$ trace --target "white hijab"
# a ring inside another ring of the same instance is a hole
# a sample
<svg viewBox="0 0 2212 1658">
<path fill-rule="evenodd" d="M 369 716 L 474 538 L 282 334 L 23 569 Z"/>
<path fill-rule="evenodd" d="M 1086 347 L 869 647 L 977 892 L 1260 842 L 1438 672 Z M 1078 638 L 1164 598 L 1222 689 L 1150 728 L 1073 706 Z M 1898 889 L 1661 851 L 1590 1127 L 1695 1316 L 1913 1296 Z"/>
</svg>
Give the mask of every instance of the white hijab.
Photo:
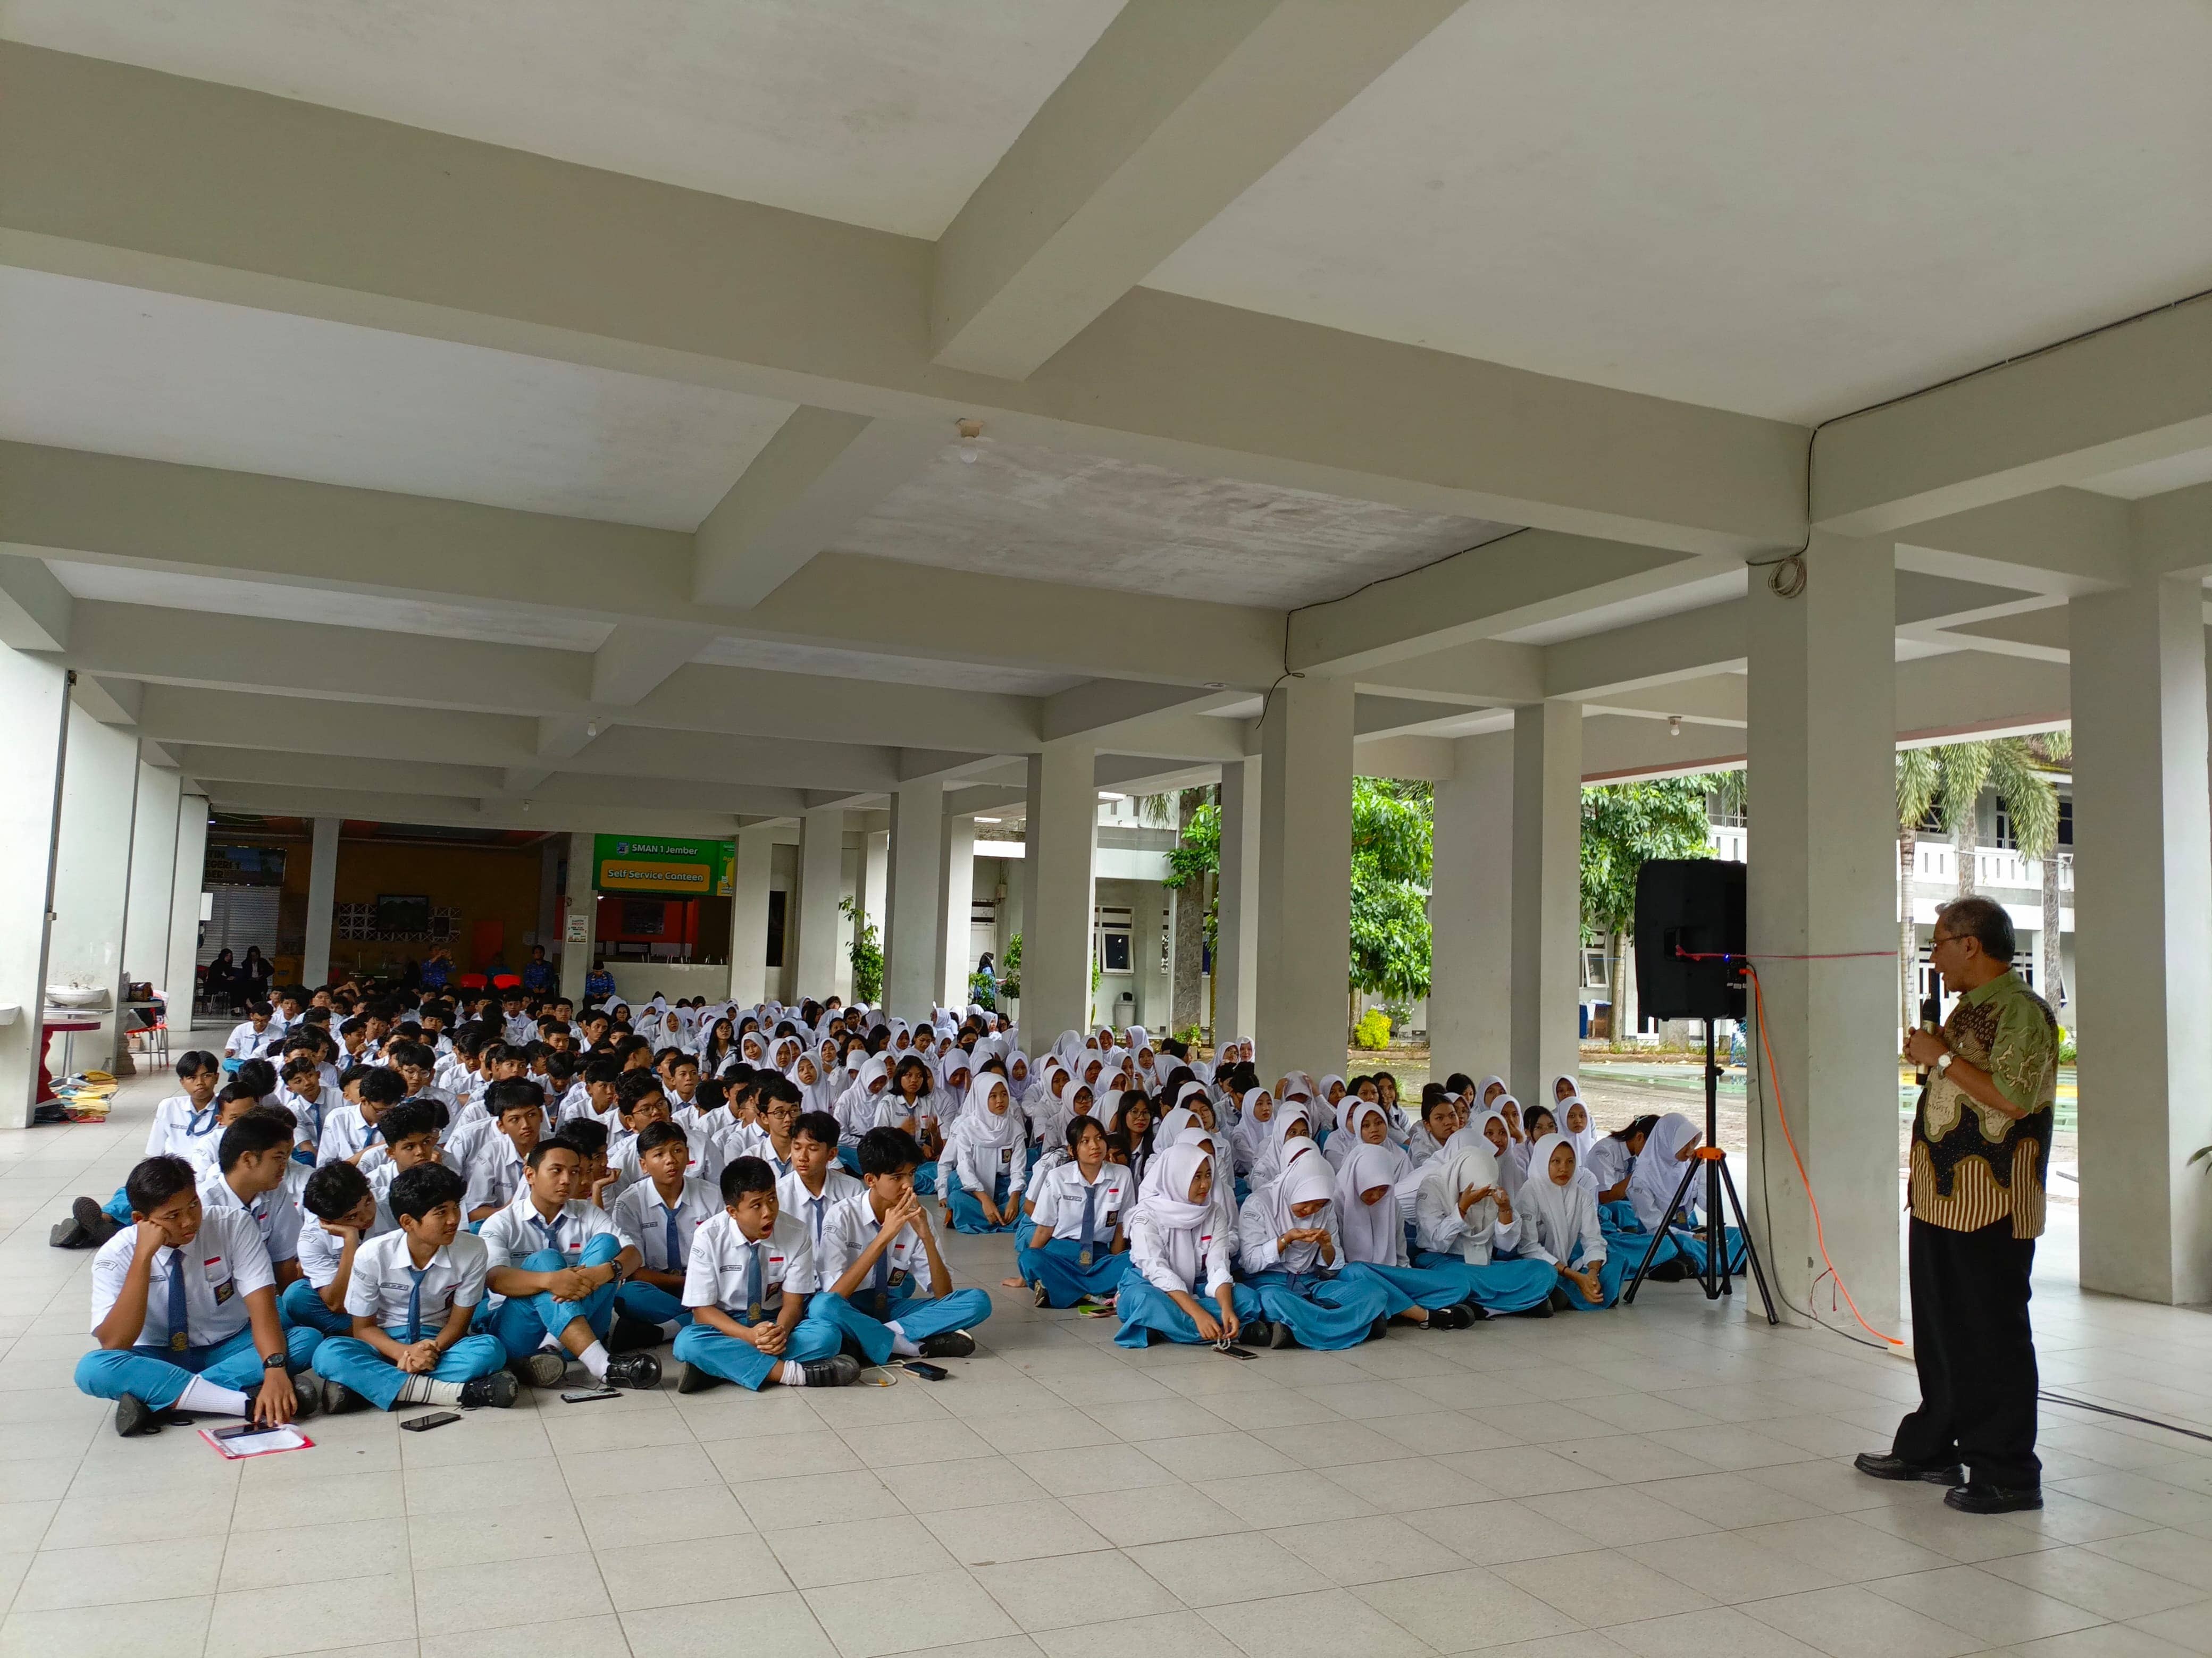
<svg viewBox="0 0 2212 1658">
<path fill-rule="evenodd" d="M 1527 1235 L 1560 1262 L 1571 1262 L 1583 1236 L 1581 1207 L 1590 1200 L 1582 1180 L 1583 1170 L 1579 1156 L 1576 1159 L 1576 1171 L 1563 1188 L 1550 1177 L 1549 1161 L 1553 1151 L 1564 1146 L 1573 1155 L 1572 1144 L 1557 1132 L 1543 1135 L 1532 1150 L 1528 1174 L 1516 1200 L 1516 1214 L 1523 1227 L 1535 1229 Z"/>
<path fill-rule="evenodd" d="M 1194 1232 L 1213 1210 L 1211 1196 L 1204 1202 L 1190 1202 L 1188 1190 L 1199 1170 L 1213 1161 L 1203 1146 L 1193 1144 L 1171 1146 L 1155 1160 L 1159 1177 L 1149 1192 L 1141 1193 L 1132 1215 L 1147 1220 L 1165 1233 Z"/>
<path fill-rule="evenodd" d="M 1516 1204 L 1522 1175 L 1520 1165 L 1510 1155 L 1498 1153 L 1484 1132 L 1485 1125 L 1494 1119 L 1504 1128 L 1504 1120 L 1501 1112 L 1492 1109 L 1479 1114 L 1447 1141 L 1437 1163 L 1449 1163 L 1463 1153 L 1477 1149 L 1494 1163 L 1496 1173 L 1486 1183 L 1502 1186 Z M 1513 1149 L 1509 1138 L 1508 1154 Z"/>
<path fill-rule="evenodd" d="M 1403 1242 L 1402 1218 L 1395 1192 L 1399 1176 L 1385 1155 L 1386 1147 L 1361 1145 L 1339 1169 L 1334 1187 L 1339 1230 L 1347 1260 L 1395 1266 Z M 1391 1190 L 1372 1206 L 1363 1201 L 1363 1193 L 1379 1186 Z"/>
<path fill-rule="evenodd" d="M 1462 1131 L 1449 1143 L 1444 1153 L 1429 1164 L 1421 1183 L 1444 1212 L 1457 1212 L 1459 1198 L 1468 1191 L 1501 1187 L 1503 1170 L 1490 1145 L 1478 1135 L 1472 1143 L 1462 1144 Z M 1468 1230 L 1459 1241 L 1462 1258 L 1471 1264 L 1485 1265 L 1492 1259 L 1492 1208 L 1478 1205 L 1467 1219 Z"/>
<path fill-rule="evenodd" d="M 969 1087 L 964 1104 L 951 1131 L 951 1139 L 976 1153 L 980 1160 L 1026 1141 L 1026 1127 L 1022 1117 L 1012 1108 L 1012 1093 L 1004 1078 L 994 1073 L 987 1073 L 976 1078 Z M 1005 1114 L 991 1112 L 988 1102 L 994 1090 L 1006 1090 L 1010 1102 Z"/>
<path fill-rule="evenodd" d="M 1701 1131 L 1684 1114 L 1669 1112 L 1655 1125 L 1631 1175 L 1627 1196 L 1642 1225 L 1649 1230 L 1658 1228 L 1683 1175 L 1685 1166 L 1678 1159 L 1684 1147 L 1700 1136 Z"/>
</svg>

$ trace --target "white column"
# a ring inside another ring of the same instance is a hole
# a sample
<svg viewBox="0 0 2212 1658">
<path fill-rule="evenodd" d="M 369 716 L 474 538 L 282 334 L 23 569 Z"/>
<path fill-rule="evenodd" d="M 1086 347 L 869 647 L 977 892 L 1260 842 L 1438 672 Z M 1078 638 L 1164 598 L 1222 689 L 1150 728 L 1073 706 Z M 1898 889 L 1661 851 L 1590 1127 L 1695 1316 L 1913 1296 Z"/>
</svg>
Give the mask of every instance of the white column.
<svg viewBox="0 0 2212 1658">
<path fill-rule="evenodd" d="M 972 965 L 970 953 L 975 826 L 971 816 L 955 816 L 945 819 L 943 840 L 944 868 L 940 884 L 943 898 L 939 938 L 942 973 L 941 1002 L 956 1010 L 963 1010 L 968 1001 L 967 981 Z"/>
<path fill-rule="evenodd" d="M 1452 775 L 1436 785 L 1432 890 L 1429 907 L 1432 929 L 1432 972 L 1428 1008 L 1432 1071 L 1438 1079 L 1457 1070 L 1477 1077 L 1508 1066 L 1511 1054 L 1514 733 L 1502 731 L 1455 740 Z"/>
<path fill-rule="evenodd" d="M 1752 823 L 1747 864 L 1748 943 L 1763 981 L 1768 1036 L 1781 1074 L 1781 1100 L 1820 1205 L 1828 1253 L 1864 1318 L 1883 1332 L 1899 1334 L 1898 1083 L 1893 547 L 1818 533 L 1813 539 L 1802 594 L 1780 598 L 1760 571 L 1748 583 L 1747 791 Z M 1735 1171 L 1767 1266 L 1785 1300 L 1803 1308 L 1821 1270 L 1811 1215 L 1769 1095 L 1751 1114 L 1748 1168 Z"/>
<path fill-rule="evenodd" d="M 1579 836 L 1583 711 L 1579 702 L 1552 701 L 1516 708 L 1512 740 L 1511 839 L 1510 1085 L 1516 1098 L 1527 1102 L 1544 1097 L 1548 1077 L 1578 1067 L 1578 992 L 1580 975 Z"/>
<path fill-rule="evenodd" d="M 891 823 L 886 889 L 885 963 L 885 1004 L 893 1015 L 911 1019 L 927 1017 L 942 976 L 941 925 L 945 790 L 940 780 L 903 784 L 890 792 Z"/>
<path fill-rule="evenodd" d="M 739 829 L 736 838 L 732 892 L 729 998 L 743 1006 L 765 1000 L 769 992 L 766 957 L 774 844 L 772 828 L 766 823 Z"/>
<path fill-rule="evenodd" d="M 866 835 L 863 853 L 862 889 L 865 919 L 877 929 L 877 947 L 881 950 L 887 937 L 887 898 L 889 872 L 890 835 L 887 830 Z"/>
<path fill-rule="evenodd" d="M 0 648 L 0 773 L 9 782 L 0 793 L 0 1007 L 9 1016 L 0 1026 L 0 1122 L 28 1127 L 33 1107 L 40 1049 L 40 1016 L 47 976 L 52 855 L 60 794 L 69 709 L 64 671 L 46 660 L 10 648 Z"/>
<path fill-rule="evenodd" d="M 1024 940 L 1021 976 L 1024 1028 L 1038 1047 L 1048 1046 L 1062 1030 L 1085 1028 L 1092 1021 L 1091 979 L 1096 829 L 1098 806 L 1095 775 L 1096 750 L 1087 743 L 1054 742 L 1028 758 L 1030 811 L 1026 830 Z"/>
<path fill-rule="evenodd" d="M 126 978 L 147 981 L 159 992 L 166 990 L 171 980 L 167 964 L 181 777 L 174 769 L 150 765 L 140 761 L 133 831 L 129 902 L 125 938 L 124 965 Z"/>
<path fill-rule="evenodd" d="M 1352 681 L 1311 677 L 1287 682 L 1275 691 L 1262 722 L 1261 819 L 1257 930 L 1256 1062 L 1270 1083 L 1289 1070 L 1302 1069 L 1318 1076 L 1341 1070 L 1346 1058 L 1348 1008 L 1351 805 L 1354 697 Z"/>
<path fill-rule="evenodd" d="M 47 967 L 48 983 L 75 982 L 106 988 L 113 1004 L 119 1004 L 123 985 L 122 944 L 126 923 L 133 815 L 137 780 L 138 736 L 132 728 L 106 726 L 73 702 L 63 786 L 62 833 L 57 853 L 53 922 Z M 96 1031 L 78 1033 L 71 1050 L 76 1068 L 112 1066 L 118 1013 L 112 1004 Z"/>
<path fill-rule="evenodd" d="M 1252 1040 L 1257 1019 L 1259 884 L 1261 861 L 1261 759 L 1254 756 L 1223 763 L 1220 789 L 1220 843 L 1212 1005 L 1214 1026 L 1210 1034 L 1216 1046 L 1231 1038 Z"/>
<path fill-rule="evenodd" d="M 2212 1053 L 2205 1043 L 2205 1011 L 2212 993 L 2212 817 L 2208 810 L 2206 647 L 2200 580 L 2193 575 L 2146 580 L 2126 590 L 2072 600 L 2076 945 L 2074 993 L 2080 1024 L 2080 1262 L 2082 1287 L 2164 1303 L 2199 1303 L 2212 1298 L 2212 1196 L 2204 1169 L 2186 1160 L 2203 1139 L 2203 1103 L 2212 1093 Z"/>
<path fill-rule="evenodd" d="M 595 878 L 596 835 L 586 832 L 572 832 L 568 836 L 562 902 L 558 907 L 561 931 L 558 946 L 560 966 L 559 993 L 581 1011 L 592 957 L 597 917 L 597 895 L 592 884 Z M 569 943 L 570 923 L 578 917 L 582 920 L 582 938 Z"/>
<path fill-rule="evenodd" d="M 800 819 L 797 977 L 799 997 L 822 999 L 844 989 L 849 979 L 849 966 L 837 961 L 838 904 L 842 896 L 844 814 L 842 808 L 830 807 L 807 811 Z"/>
<path fill-rule="evenodd" d="M 157 987 L 167 994 L 167 1019 L 173 1029 L 172 1048 L 189 1048 L 196 986 L 210 806 L 205 795 L 185 790 L 179 798 L 168 925 L 166 981 Z"/>
<path fill-rule="evenodd" d="M 311 990 L 325 986 L 330 979 L 330 954 L 334 914 L 336 879 L 342 818 L 319 816 L 313 820 L 313 835 L 301 982 Z"/>
</svg>

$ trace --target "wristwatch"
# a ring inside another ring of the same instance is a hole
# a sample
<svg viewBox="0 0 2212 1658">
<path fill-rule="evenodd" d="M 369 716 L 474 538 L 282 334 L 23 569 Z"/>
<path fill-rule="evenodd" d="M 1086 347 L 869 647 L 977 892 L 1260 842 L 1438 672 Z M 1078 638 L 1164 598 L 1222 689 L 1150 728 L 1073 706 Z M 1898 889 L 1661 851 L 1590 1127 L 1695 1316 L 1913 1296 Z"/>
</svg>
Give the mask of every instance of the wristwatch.
<svg viewBox="0 0 2212 1658">
<path fill-rule="evenodd" d="M 1946 1075 L 1954 1059 L 1954 1054 L 1948 1051 L 1940 1056 L 1932 1067 L 1933 1073 L 1940 1078 Z"/>
<path fill-rule="evenodd" d="M 276 1354 L 264 1357 L 262 1360 L 262 1367 L 264 1371 L 285 1367 L 288 1363 L 288 1354 L 282 1352 Z"/>
</svg>

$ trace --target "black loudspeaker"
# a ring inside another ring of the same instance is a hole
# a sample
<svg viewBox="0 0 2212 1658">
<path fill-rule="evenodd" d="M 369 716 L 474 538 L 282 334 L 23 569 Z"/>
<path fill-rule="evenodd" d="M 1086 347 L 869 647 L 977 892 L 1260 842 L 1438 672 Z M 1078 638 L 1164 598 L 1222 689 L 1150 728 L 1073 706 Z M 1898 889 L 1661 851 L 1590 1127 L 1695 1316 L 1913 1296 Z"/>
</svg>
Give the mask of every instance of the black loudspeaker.
<svg viewBox="0 0 2212 1658">
<path fill-rule="evenodd" d="M 1747 949 L 1746 865 L 1715 859 L 1647 860 L 1638 872 L 1635 921 L 1636 963 L 1639 1013 L 1654 1018 L 1744 1019 L 1747 993 L 1743 977 L 1723 961 L 1683 959 L 1686 957 L 1742 955 Z"/>
</svg>

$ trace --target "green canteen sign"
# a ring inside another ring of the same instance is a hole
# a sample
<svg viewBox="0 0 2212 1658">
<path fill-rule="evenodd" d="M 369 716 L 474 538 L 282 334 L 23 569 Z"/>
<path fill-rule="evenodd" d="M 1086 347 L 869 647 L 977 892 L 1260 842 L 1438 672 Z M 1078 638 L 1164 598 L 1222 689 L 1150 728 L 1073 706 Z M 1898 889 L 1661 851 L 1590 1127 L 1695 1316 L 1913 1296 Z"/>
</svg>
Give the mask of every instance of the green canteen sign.
<svg viewBox="0 0 2212 1658">
<path fill-rule="evenodd" d="M 595 836 L 593 886 L 599 891 L 660 894 L 675 897 L 732 895 L 733 842 L 726 841 L 695 841 L 604 835 Z"/>
</svg>

